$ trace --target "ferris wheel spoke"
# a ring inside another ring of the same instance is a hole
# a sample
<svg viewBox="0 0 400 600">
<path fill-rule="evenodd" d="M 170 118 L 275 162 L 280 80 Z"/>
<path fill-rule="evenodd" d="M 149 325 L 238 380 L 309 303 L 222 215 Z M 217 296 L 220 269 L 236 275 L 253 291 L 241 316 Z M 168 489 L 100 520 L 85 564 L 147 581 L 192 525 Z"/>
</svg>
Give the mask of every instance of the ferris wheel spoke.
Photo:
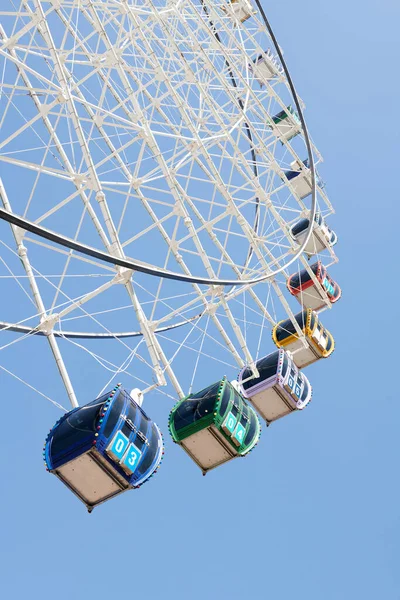
<svg viewBox="0 0 400 600">
<path fill-rule="evenodd" d="M 238 57 L 242 54 L 243 46 L 243 42 L 239 43 L 232 31 L 228 26 L 228 19 L 224 18 L 219 18 L 218 23 L 223 29 L 224 33 L 229 41 L 235 49 Z M 262 106 L 258 99 L 254 94 L 250 86 L 247 85 L 247 76 L 244 81 L 242 73 L 241 64 L 234 74 L 235 79 L 244 84 L 247 93 L 251 95 L 255 106 L 262 107 Z M 285 109 L 286 107 L 280 96 L 274 91 L 269 81 L 264 82 L 266 93 L 273 98 L 280 108 Z M 226 44 L 219 44 L 219 48 L 218 48 L 224 57 L 226 64 L 236 66 L 236 62 L 232 61 L 232 57 L 227 54 L 226 48 Z M 251 47 L 254 52 L 260 47 L 248 29 L 247 29 L 245 34 L 243 33 L 251 43 Z M 199 26 L 204 28 L 207 32 L 210 25 L 203 22 L 199 21 Z M 289 151 L 293 152 L 293 148 L 288 144 L 287 140 L 282 140 Z M 193 6 L 193 2 L 188 3 Z"/>
<path fill-rule="evenodd" d="M 208 256 L 201 243 L 193 226 L 192 221 L 188 215 L 183 219 L 190 235 L 193 240 L 199 255 L 202 259 L 206 271 L 210 277 L 215 278 L 215 273 L 208 258 Z M 223 299 L 221 303 L 227 315 L 232 328 L 239 343 L 244 356 L 249 363 L 253 362 L 250 354 L 240 329 L 237 325 L 225 300 Z"/>
<path fill-rule="evenodd" d="M 238 353 L 235 348 L 229 337 L 225 331 L 216 315 L 214 310 L 205 299 L 202 293 L 197 285 L 193 286 L 199 295 L 203 300 L 206 310 L 210 312 L 212 319 L 224 341 L 227 345 L 235 358 L 239 366 L 243 366 L 243 360 Z M 166 232 L 163 228 L 159 221 L 155 218 L 156 225 L 162 232 L 164 239 L 166 239 L 170 248 L 172 248 L 174 254 L 176 259 L 180 264 L 183 270 L 188 273 L 190 272 L 186 266 L 183 260 L 177 253 L 172 242 L 169 238 Z M 144 198 L 141 199 L 146 202 Z"/>
<path fill-rule="evenodd" d="M 132 283 L 129 281 L 126 285 L 138 316 L 138 320 L 143 319 L 143 331 L 146 342 L 153 361 L 153 367 L 157 363 L 157 367 L 159 369 L 158 356 L 162 362 L 172 384 L 180 398 L 184 397 L 184 393 L 174 372 L 171 367 L 157 338 L 154 334 L 154 329 L 152 332 L 146 325 L 146 319 L 142 310 L 136 298 Z M 164 375 L 163 377 L 162 370 L 159 374 L 159 381 L 163 383 L 165 382 Z M 154 352 L 154 359 L 152 355 Z"/>
<path fill-rule="evenodd" d="M 46 127 L 57 148 L 58 152 L 66 166 L 66 170 L 70 173 L 70 177 L 66 176 L 62 171 L 55 172 L 55 170 L 50 168 L 40 167 L 35 165 L 29 164 L 25 161 L 18 161 L 17 164 L 26 168 L 30 168 L 39 172 L 48 174 L 54 172 L 59 177 L 63 179 L 74 179 L 72 175 L 73 171 L 72 167 L 54 130 L 53 129 L 48 117 L 44 116 L 43 120 Z M 86 195 L 80 188 L 78 181 L 74 181 L 76 186 L 91 218 L 107 250 L 111 250 L 108 240 L 96 216 Z M 33 96 L 32 98 L 40 114 L 41 114 L 41 104 L 40 100 L 37 96 Z M 23 71 L 19 71 L 27 86 L 31 86 L 29 80 Z M 0 156 L 0 160 L 7 162 L 11 162 L 13 161 L 4 156 Z M 14 52 L 10 49 L 11 54 Z"/>
<path fill-rule="evenodd" d="M 84 159 L 94 186 L 97 191 L 96 198 L 99 202 L 102 213 L 113 242 L 108 248 L 111 253 L 117 252 L 119 248 L 119 243 L 111 219 L 108 209 L 104 201 L 104 196 L 101 190 L 101 186 L 94 163 L 91 158 L 89 148 L 86 142 L 79 120 L 78 114 L 67 84 L 69 78 L 68 74 L 58 58 L 56 54 L 54 44 L 46 22 L 45 20 L 41 28 L 41 34 L 48 46 L 58 78 L 63 87 L 65 100 L 69 109 L 69 114 L 74 126 L 75 132 L 79 141 L 82 152 L 82 159 Z M 43 18 L 43 12 L 39 0 L 36 0 L 37 9 Z M 100 223 L 97 231 L 102 234 Z M 91 203 L 86 203 L 87 208 Z"/>
<path fill-rule="evenodd" d="M 130 347 L 125 344 L 121 338 L 128 337 L 134 337 L 143 336 L 143 332 L 135 332 L 116 334 L 111 332 L 92 315 L 84 311 L 86 316 L 91 318 L 94 322 L 105 330 L 106 334 L 95 334 L 75 332 L 55 332 L 53 329 L 55 322 L 60 320 L 57 314 L 46 318 L 46 313 L 43 309 L 39 314 L 40 318 L 40 326 L 27 328 L 12 324 L 3 324 L 2 330 L 9 329 L 13 331 L 30 334 L 37 334 L 44 335 L 49 339 L 49 330 L 52 338 L 60 337 L 68 339 L 77 338 L 95 339 L 108 338 L 114 338 L 130 351 Z M 86 296 L 76 299 L 71 299 L 64 292 L 60 292 L 68 299 L 68 306 L 65 314 L 76 308 L 83 310 L 82 306 L 85 302 Z M 195 316 L 194 318 L 190 318 L 183 322 L 164 327 L 158 329 L 159 333 L 165 331 L 179 327 L 199 317 Z M 54 284 L 50 284 L 55 288 L 58 289 Z M 53 352 L 58 352 L 56 347 Z M 62 368 L 61 362 L 59 367 Z M 98 294 L 93 294 L 93 297 Z"/>
<path fill-rule="evenodd" d="M 208 301 L 205 293 L 203 293 L 197 285 L 193 285 L 194 288 L 203 304 L 204 308 L 203 314 L 206 314 L 210 315 L 212 320 L 224 343 L 235 359 L 239 367 L 243 367 L 244 361 L 237 351 L 235 347 L 221 323 L 220 320 L 216 314 L 218 304 Z M 178 314 L 182 316 L 181 310 L 178 311 L 172 311 L 168 317 Z M 187 308 L 195 302 L 193 301 L 187 303 L 184 308 Z M 158 325 L 165 320 L 162 318 L 157 321 Z M 161 304 L 166 304 L 164 301 L 160 300 Z"/>
<path fill-rule="evenodd" d="M 24 385 L 29 388 L 40 396 L 44 398 L 58 408 L 64 412 L 67 412 L 67 409 L 63 406 L 51 398 L 35 387 L 30 384 L 20 377 L 6 368 L 2 365 L 0 365 L 0 369 Z"/>
<path fill-rule="evenodd" d="M 52 303 L 49 310 L 49 313 L 52 314 L 54 308 L 57 302 L 59 295 L 61 289 L 65 280 L 66 275 L 71 263 L 73 251 L 70 250 L 64 265 L 63 271 L 60 278 L 58 282 L 58 288 L 55 293 L 53 299 Z M 80 230 L 82 226 L 84 217 L 86 212 L 86 208 L 82 212 L 81 216 L 76 232 L 75 239 L 77 239 Z"/>
<path fill-rule="evenodd" d="M 45 320 L 47 316 L 45 308 L 28 256 L 26 248 L 24 247 L 17 227 L 11 224 L 11 228 L 22 264 L 27 274 L 35 303 L 42 316 L 42 320 Z M 64 363 L 55 337 L 53 333 L 49 332 L 47 339 L 54 357 L 58 369 L 70 401 L 73 407 L 79 406 L 77 400 L 71 381 Z M 0 193 L 3 204 L 7 210 L 11 210 L 11 207 L 3 187 L 2 186 Z"/>
</svg>

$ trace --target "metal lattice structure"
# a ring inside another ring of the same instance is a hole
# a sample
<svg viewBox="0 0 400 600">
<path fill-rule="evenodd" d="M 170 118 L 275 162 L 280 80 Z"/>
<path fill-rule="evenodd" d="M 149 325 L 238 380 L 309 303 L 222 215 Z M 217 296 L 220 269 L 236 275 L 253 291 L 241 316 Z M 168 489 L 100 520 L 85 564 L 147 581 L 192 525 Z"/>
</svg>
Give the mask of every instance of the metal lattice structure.
<svg viewBox="0 0 400 600">
<path fill-rule="evenodd" d="M 330 214 L 333 210 L 314 168 L 321 158 L 308 137 L 301 104 L 260 3 L 180 0 L 155 1 L 145 0 L 4 0 L 0 9 L 0 171 L 2 179 L 0 189 L 4 235 L 1 249 L 3 294 L 29 296 L 29 302 L 2 315 L 1 334 L 13 337 L 3 348 L 37 334 L 46 337 L 73 407 L 77 401 L 69 366 L 62 353 L 65 346 L 98 363 L 105 385 L 122 372 L 130 375 L 143 390 L 156 389 L 182 397 L 192 388 L 201 360 L 232 372 L 254 361 L 270 342 L 271 327 L 280 319 L 294 316 L 283 285 L 290 272 L 309 266 L 302 251 L 309 237 L 299 246 L 289 232 L 299 218 Z M 304 196 L 287 175 L 289 169 L 303 169 L 311 194 Z M 336 260 L 332 248 L 324 249 L 325 265 Z"/>
</svg>

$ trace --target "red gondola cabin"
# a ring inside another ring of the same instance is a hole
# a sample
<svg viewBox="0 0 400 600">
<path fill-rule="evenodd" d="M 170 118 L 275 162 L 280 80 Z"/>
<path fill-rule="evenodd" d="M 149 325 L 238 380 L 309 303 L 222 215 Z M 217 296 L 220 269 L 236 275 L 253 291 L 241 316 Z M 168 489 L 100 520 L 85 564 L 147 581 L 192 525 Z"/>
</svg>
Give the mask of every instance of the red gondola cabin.
<svg viewBox="0 0 400 600">
<path fill-rule="evenodd" d="M 305 308 L 310 308 L 315 311 L 320 310 L 336 302 L 341 296 L 341 289 L 337 283 L 329 276 L 325 267 L 319 261 L 310 266 L 311 271 L 322 288 L 321 291 L 308 271 L 304 269 L 299 272 L 292 274 L 287 281 L 287 287 L 289 291 L 299 302 Z"/>
</svg>

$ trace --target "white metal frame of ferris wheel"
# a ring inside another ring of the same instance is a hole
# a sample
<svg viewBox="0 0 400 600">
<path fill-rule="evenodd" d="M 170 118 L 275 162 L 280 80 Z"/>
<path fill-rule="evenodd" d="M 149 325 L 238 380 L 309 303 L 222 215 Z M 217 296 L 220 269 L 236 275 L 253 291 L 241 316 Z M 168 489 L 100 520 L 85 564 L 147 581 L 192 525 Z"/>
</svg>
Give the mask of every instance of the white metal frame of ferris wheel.
<svg viewBox="0 0 400 600">
<path fill-rule="evenodd" d="M 154 324 L 149 322 L 140 304 L 131 280 L 132 272 L 141 266 L 127 259 L 109 208 L 105 191 L 110 185 L 101 181 L 98 174 L 101 163 L 94 164 L 75 104 L 83 106 L 128 182 L 140 199 L 182 270 L 180 278 L 190 280 L 203 306 L 204 313 L 208 313 L 239 366 L 254 363 L 240 328 L 235 321 L 229 306 L 230 299 L 247 291 L 268 320 L 275 322 L 252 288 L 255 281 L 272 279 L 274 256 L 270 254 L 271 262 L 266 261 L 269 251 L 266 243 L 260 248 L 260 241 L 231 198 L 230 193 L 208 153 L 208 145 L 217 143 L 223 154 L 227 139 L 238 156 L 241 152 L 233 133 L 245 119 L 244 113 L 226 132 L 226 125 L 214 107 L 213 117 L 224 134 L 200 138 L 162 64 L 149 42 L 154 32 L 150 26 L 144 27 L 140 17 L 146 15 L 163 33 L 170 49 L 179 54 L 179 47 L 157 8 L 150 2 L 139 8 L 125 2 L 85 0 L 58 1 L 22 0 L 19 16 L 31 19 L 10 37 L 0 27 L 0 55 L 13 63 L 23 84 L 20 89 L 29 92 L 38 114 L 0 144 L 0 150 L 40 119 L 49 133 L 47 152 L 53 143 L 63 161 L 64 171 L 4 156 L 0 160 L 13 164 L 22 164 L 27 169 L 72 181 L 84 205 L 117 272 L 115 277 L 56 314 L 47 314 L 23 243 L 24 233 L 15 224 L 11 225 L 21 260 L 26 271 L 41 321 L 36 330 L 46 334 L 72 405 L 76 406 L 76 398 L 58 347 L 53 328 L 57 320 L 115 284 L 124 284 L 131 301 L 151 358 L 158 385 L 164 385 L 166 372 L 178 395 L 183 397 L 183 391 L 157 339 Z M 151 149 L 157 167 L 148 173 L 149 180 L 162 174 L 167 182 L 174 201 L 174 211 L 182 219 L 204 265 L 210 283 L 214 286 L 238 285 L 226 295 L 216 287 L 216 301 L 210 303 L 200 285 L 205 279 L 193 275 L 180 254 L 177 244 L 167 233 L 141 188 L 144 183 L 128 170 L 121 155 L 138 138 Z M 243 267 L 233 261 L 210 225 L 196 208 L 195 203 L 179 182 L 174 172 L 197 153 L 201 154 L 203 161 L 198 166 L 207 168 L 206 177 L 212 177 L 219 192 L 226 202 L 226 212 L 235 218 L 259 263 L 258 272 L 252 277 L 243 273 Z M 166 121 L 168 117 L 158 100 L 154 100 L 123 58 L 123 50 L 128 44 L 142 52 L 144 47 L 152 56 L 154 70 L 175 101 L 190 137 L 184 138 L 179 128 L 171 121 L 168 136 L 179 141 L 184 148 L 165 159 L 132 88 L 130 80 L 135 81 L 148 102 L 153 104 L 154 112 Z M 235 51 L 239 54 L 243 50 L 228 19 L 217 15 L 219 25 L 231 43 L 229 54 L 221 44 L 216 45 L 207 20 L 196 19 L 198 30 L 230 65 L 245 94 L 245 101 L 263 116 L 265 110 L 260 100 L 235 64 Z M 111 93 L 127 118 L 123 118 L 87 100 L 80 88 L 84 82 L 71 83 L 75 51 L 94 66 L 104 85 L 102 94 Z M 72 124 L 86 163 L 86 176 L 76 172 L 49 117 L 51 111 L 60 117 L 65 108 Z M 227 283 L 214 270 L 186 207 L 190 208 L 237 277 Z M 51 59 L 58 84 L 29 67 L 17 54 L 25 53 L 26 60 L 32 52 L 40 55 L 40 49 L 32 47 L 35 37 L 31 37 L 31 47 L 18 43 L 21 38 L 35 28 L 43 41 L 42 59 Z M 65 12 L 67 7 L 79 9 L 107 50 L 95 57 Z M 287 239 L 287 228 L 270 199 L 272 193 L 266 194 L 257 181 L 249 164 L 241 164 L 226 156 L 250 183 L 259 202 L 265 202 Z M 49 13 L 54 13 L 75 41 L 70 71 L 67 67 L 68 54 L 56 48 L 48 22 Z M 284 184 L 291 188 L 273 154 L 273 146 L 279 142 L 272 137 L 267 145 L 254 124 L 249 121 L 249 128 L 256 144 L 261 147 L 273 171 L 281 176 Z M 115 20 L 116 3 L 135 32 L 127 38 L 125 29 L 121 26 L 119 50 L 110 42 L 104 24 Z M 105 128 L 104 121 L 110 116 L 137 137 L 117 149 Z M 174 13 L 177 28 L 187 29 L 188 18 L 195 18 L 196 10 L 192 1 L 185 0 L 176 5 L 169 5 L 166 10 Z M 222 306 L 243 353 L 243 358 L 237 351 L 216 313 L 217 306 Z M 213 72 L 215 79 L 229 101 L 236 104 L 235 90 L 222 75 Z M 294 95 L 311 159 L 314 211 L 316 196 L 312 151 L 298 99 Z M 288 274 L 285 267 L 299 258 L 308 238 L 300 249 L 290 240 L 287 264 L 274 270 Z M 182 67 L 188 80 L 192 79 L 205 98 L 208 93 L 189 64 L 182 59 Z M 106 68 L 111 66 L 117 70 L 124 88 L 125 98 L 113 86 L 106 73 Z M 215 68 L 203 46 L 193 37 L 193 50 L 211 71 Z M 88 193 L 91 189 L 94 193 L 106 227 L 106 231 L 95 214 Z M 284 109 L 285 105 L 271 84 L 266 82 L 267 95 Z M 287 313 L 294 320 L 293 314 L 277 283 L 272 280 L 273 286 Z M 4 207 L 11 214 L 12 210 L 3 186 L 0 191 Z M 157 322 L 157 327 L 180 312 L 175 309 Z M 288 142 L 283 143 L 294 160 L 301 160 Z M 51 104 L 41 102 L 41 94 L 56 96 Z M 321 189 L 319 194 L 330 211 L 330 203 Z M 37 227 L 49 216 L 48 212 L 34 222 Z M 43 82 L 43 89 L 32 84 L 31 77 Z M 168 276 L 168 271 L 157 268 L 158 276 Z M 298 204 L 305 215 L 309 213 L 300 199 Z M 127 98 L 133 103 L 135 113 L 128 109 Z M 64 206 L 71 198 L 59 203 Z M 260 20 L 256 27 L 264 26 Z"/>
</svg>

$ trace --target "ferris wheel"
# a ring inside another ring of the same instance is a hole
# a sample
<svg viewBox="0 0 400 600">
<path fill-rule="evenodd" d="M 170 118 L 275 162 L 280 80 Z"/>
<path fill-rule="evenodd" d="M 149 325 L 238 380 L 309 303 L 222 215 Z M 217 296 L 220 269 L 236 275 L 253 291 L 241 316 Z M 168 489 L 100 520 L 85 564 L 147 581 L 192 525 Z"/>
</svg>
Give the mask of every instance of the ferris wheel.
<svg viewBox="0 0 400 600">
<path fill-rule="evenodd" d="M 0 283 L 3 297 L 11 298 L 0 317 L 0 368 L 59 405 L 68 399 L 74 410 L 59 421 L 58 432 L 66 436 L 66 426 L 88 431 L 84 419 L 93 424 L 90 455 L 82 469 L 108 470 L 114 461 L 113 484 L 103 483 L 103 500 L 130 487 L 138 487 L 158 468 L 162 455 L 161 433 L 141 407 L 143 398 L 162 398 L 176 404 L 169 419 L 170 433 L 205 473 L 217 465 L 247 453 L 257 443 L 260 431 L 256 412 L 268 423 L 306 405 L 311 397 L 311 386 L 301 369 L 334 351 L 333 336 L 323 328 L 318 314 L 338 301 L 342 291 L 327 271 L 337 260 L 333 248 L 338 238 L 326 223 L 333 210 L 317 170 L 322 158 L 310 138 L 303 115 L 304 105 L 296 92 L 280 48 L 259 0 L 5 0 L 0 9 Z M 7 361 L 7 353 L 28 344 L 38 352 L 48 345 L 46 371 L 59 371 L 66 398 L 54 398 L 50 388 L 33 385 Z M 45 464 L 92 508 L 100 497 L 89 500 L 71 482 L 70 461 L 52 456 L 49 442 L 63 450 L 55 427 L 45 448 Z M 83 371 L 90 375 L 96 400 L 82 409 L 78 382 Z M 266 373 L 275 378 L 265 392 Z M 72 458 L 84 462 L 80 452 Z"/>
</svg>

